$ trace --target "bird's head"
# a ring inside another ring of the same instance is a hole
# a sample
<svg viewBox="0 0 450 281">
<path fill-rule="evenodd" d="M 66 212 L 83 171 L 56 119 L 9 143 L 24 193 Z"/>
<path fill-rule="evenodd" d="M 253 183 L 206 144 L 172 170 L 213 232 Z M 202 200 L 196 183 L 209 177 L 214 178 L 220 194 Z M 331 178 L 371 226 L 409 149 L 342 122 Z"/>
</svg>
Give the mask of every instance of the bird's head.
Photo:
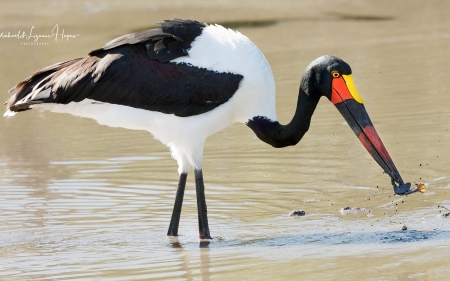
<svg viewBox="0 0 450 281">
<path fill-rule="evenodd" d="M 337 108 L 363 145 L 374 159 L 391 178 L 395 193 L 400 194 L 405 194 L 410 192 L 410 183 L 404 183 L 398 171 L 374 127 L 364 106 L 364 102 L 355 87 L 350 66 L 341 59 L 334 56 L 327 55 L 319 58 L 310 63 L 306 70 L 301 82 L 300 88 L 309 96 L 314 97 L 326 96 Z"/>
</svg>

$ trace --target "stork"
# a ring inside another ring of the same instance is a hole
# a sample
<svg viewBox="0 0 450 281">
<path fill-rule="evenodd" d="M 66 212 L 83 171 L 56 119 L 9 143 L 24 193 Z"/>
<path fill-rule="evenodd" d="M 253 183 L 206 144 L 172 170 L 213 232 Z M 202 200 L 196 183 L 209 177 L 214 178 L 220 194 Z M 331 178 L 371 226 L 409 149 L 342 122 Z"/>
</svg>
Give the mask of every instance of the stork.
<svg viewBox="0 0 450 281">
<path fill-rule="evenodd" d="M 188 20 L 172 19 L 160 23 L 161 27 L 125 35 L 108 42 L 104 47 L 90 52 L 88 56 L 57 63 L 39 70 L 11 89 L 12 95 L 6 103 L 7 110 L 4 116 L 11 116 L 19 112 L 35 108 L 90 118 L 103 125 L 148 131 L 157 139 L 170 148 L 173 157 L 178 163 L 179 180 L 168 235 L 177 236 L 187 176 L 190 166 L 194 167 L 197 200 L 199 237 L 203 239 L 211 239 L 207 215 L 202 167 L 202 159 L 204 143 L 207 137 L 237 122 L 245 123 L 260 140 L 276 148 L 296 145 L 308 131 L 313 113 L 321 97 L 326 97 L 334 104 L 364 146 L 390 178 L 396 194 L 406 194 L 411 192 L 409 183 L 404 183 L 399 173 L 376 131 L 366 111 L 362 100 L 355 87 L 350 66 L 335 56 L 327 55 L 317 58 L 309 64 L 301 78 L 296 110 L 291 122 L 285 125 L 278 123 L 275 108 L 275 83 L 269 64 L 257 46 L 241 33 L 220 26 Z"/>
</svg>

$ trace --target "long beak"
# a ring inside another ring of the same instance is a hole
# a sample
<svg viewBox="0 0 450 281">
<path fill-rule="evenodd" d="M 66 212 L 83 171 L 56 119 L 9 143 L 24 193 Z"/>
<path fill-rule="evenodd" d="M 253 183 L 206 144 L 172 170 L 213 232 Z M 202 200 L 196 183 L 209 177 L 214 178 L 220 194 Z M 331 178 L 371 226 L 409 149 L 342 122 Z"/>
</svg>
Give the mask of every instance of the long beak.
<svg viewBox="0 0 450 281">
<path fill-rule="evenodd" d="M 363 101 L 357 91 L 351 75 L 342 75 L 336 78 L 333 78 L 331 100 L 335 105 L 363 145 L 385 172 L 385 173 L 389 175 L 396 194 L 407 194 L 412 192 L 410 189 L 410 183 L 404 183 L 397 169 L 374 127 L 366 110 L 363 104 Z"/>
</svg>

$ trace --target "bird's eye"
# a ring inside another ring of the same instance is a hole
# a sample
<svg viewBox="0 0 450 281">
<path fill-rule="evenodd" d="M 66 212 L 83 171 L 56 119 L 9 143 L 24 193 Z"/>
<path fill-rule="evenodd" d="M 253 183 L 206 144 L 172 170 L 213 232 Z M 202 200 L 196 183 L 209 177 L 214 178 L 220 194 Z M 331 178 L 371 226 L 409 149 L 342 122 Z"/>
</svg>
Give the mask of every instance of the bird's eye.
<svg viewBox="0 0 450 281">
<path fill-rule="evenodd" d="M 341 74 L 337 71 L 335 71 L 331 72 L 331 73 L 334 78 L 338 78 L 340 75 Z"/>
</svg>

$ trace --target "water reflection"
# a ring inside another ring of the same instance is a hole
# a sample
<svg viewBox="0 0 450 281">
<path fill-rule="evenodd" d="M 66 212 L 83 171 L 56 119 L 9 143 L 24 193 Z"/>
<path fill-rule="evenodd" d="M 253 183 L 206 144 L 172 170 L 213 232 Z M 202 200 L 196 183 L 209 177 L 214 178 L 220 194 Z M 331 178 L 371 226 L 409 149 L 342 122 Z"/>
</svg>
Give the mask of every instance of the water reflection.
<svg viewBox="0 0 450 281">
<path fill-rule="evenodd" d="M 210 281 L 211 277 L 210 266 L 211 268 L 210 251 L 209 246 L 211 242 L 209 241 L 200 241 L 199 246 L 199 252 L 198 250 L 199 257 L 193 258 L 189 258 L 187 254 L 193 254 L 190 252 L 186 252 L 181 243 L 177 237 L 168 237 L 171 247 L 175 249 L 175 253 L 180 257 L 181 261 L 181 267 L 180 271 L 184 273 L 180 276 L 185 280 L 194 280 L 195 275 L 193 272 L 194 270 L 190 264 L 196 264 L 195 260 L 198 258 L 200 262 L 200 269 L 201 279 L 204 281 Z"/>
<path fill-rule="evenodd" d="M 207 247 L 201 247 L 203 248 L 200 253 L 201 266 L 201 270 L 202 280 L 205 281 L 210 281 L 211 279 L 211 274 L 210 269 L 211 265 L 210 254 L 210 249 Z"/>
</svg>

